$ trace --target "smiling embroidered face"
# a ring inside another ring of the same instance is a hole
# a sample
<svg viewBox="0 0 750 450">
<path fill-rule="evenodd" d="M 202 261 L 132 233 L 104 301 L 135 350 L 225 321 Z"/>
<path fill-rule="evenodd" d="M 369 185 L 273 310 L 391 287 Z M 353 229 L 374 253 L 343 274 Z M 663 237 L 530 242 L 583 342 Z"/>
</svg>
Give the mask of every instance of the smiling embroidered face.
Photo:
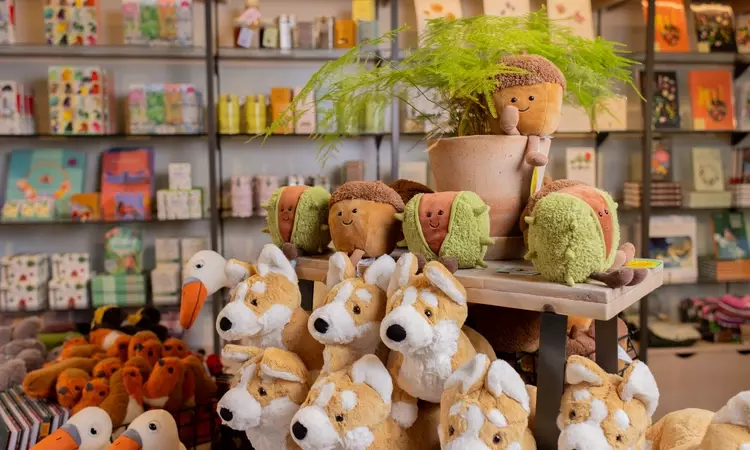
<svg viewBox="0 0 750 450">
<path fill-rule="evenodd" d="M 290 242 L 291 240 L 295 219 L 296 210 L 301 196 L 308 187 L 309 186 L 289 186 L 283 190 L 279 201 L 278 210 L 278 216 L 279 230 L 285 242 Z"/>
<path fill-rule="evenodd" d="M 559 126 L 563 96 L 563 87 L 553 83 L 543 83 L 541 84 L 509 87 L 498 91 L 493 96 L 495 105 L 498 111 L 502 111 L 505 107 L 510 106 L 517 108 L 519 113 L 519 121 L 517 127 L 521 135 L 547 136 L 553 133 Z"/>
<path fill-rule="evenodd" d="M 421 198 L 418 211 L 419 219 L 423 235 L 431 250 L 437 254 L 439 254 L 441 246 L 449 232 L 449 228 L 451 212 L 451 205 L 456 196 L 457 192 L 443 192 L 432 194 L 426 194 Z"/>
</svg>

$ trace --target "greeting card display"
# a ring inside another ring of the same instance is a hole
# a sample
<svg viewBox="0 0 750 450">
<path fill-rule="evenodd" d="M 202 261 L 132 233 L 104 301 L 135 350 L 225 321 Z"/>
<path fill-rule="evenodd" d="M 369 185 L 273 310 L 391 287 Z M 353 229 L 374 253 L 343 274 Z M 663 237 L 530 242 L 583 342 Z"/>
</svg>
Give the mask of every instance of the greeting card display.
<svg viewBox="0 0 750 450">
<path fill-rule="evenodd" d="M 104 266 L 107 273 L 112 275 L 133 274 L 141 273 L 142 269 L 142 240 L 140 232 L 131 228 L 121 227 L 114 227 L 105 234 L 105 259 Z"/>
<path fill-rule="evenodd" d="M 690 71 L 688 75 L 692 108 L 694 130 L 734 130 L 734 115 L 732 75 L 730 71 L 720 71 Z"/>
<path fill-rule="evenodd" d="M 108 134 L 115 132 L 114 108 L 115 102 L 112 78 L 107 71 L 99 67 L 79 67 L 51 66 L 48 71 L 49 113 L 50 117 L 50 133 L 55 134 Z"/>
<path fill-rule="evenodd" d="M 719 149 L 713 148 L 705 148 L 697 147 L 692 149 L 692 158 L 694 185 L 695 191 L 724 191 L 724 179 L 722 159 Z"/>
<path fill-rule="evenodd" d="M 590 0 L 547 0 L 547 5 L 548 15 L 550 19 L 563 22 L 567 26 L 571 27 L 574 34 L 585 38 L 592 39 L 595 37 L 593 24 L 591 2 Z"/>
<path fill-rule="evenodd" d="M 736 41 L 738 52 L 743 53 L 750 53 L 750 13 L 737 15 L 736 26 Z"/>
<path fill-rule="evenodd" d="M 151 205 L 154 194 L 154 182 L 153 178 L 154 162 L 153 150 L 149 148 L 137 148 L 133 149 L 113 149 L 104 152 L 101 157 L 101 207 L 104 220 L 116 220 L 137 215 L 143 220 L 149 220 L 151 216 Z M 133 205 L 140 201 L 140 205 Z M 126 196 L 122 194 L 131 194 Z"/>
<path fill-rule="evenodd" d="M 690 47 L 689 34 L 687 28 L 686 12 L 682 0 L 656 0 L 655 23 L 655 51 L 660 52 L 690 52 Z M 643 11 L 646 18 L 648 13 L 648 0 L 642 0 Z"/>
<path fill-rule="evenodd" d="M 659 129 L 673 129 L 680 128 L 681 122 L 679 107 L 679 95 L 677 77 L 676 71 L 656 71 L 654 75 L 655 90 L 654 91 L 654 98 L 653 127 Z M 642 80 L 646 72 L 642 72 Z"/>
<path fill-rule="evenodd" d="M 691 7 L 693 14 L 695 23 L 698 51 L 703 53 L 716 52 L 737 52 L 737 47 L 735 37 L 734 14 L 731 6 L 711 2 L 703 3 L 698 3 L 692 2 Z"/>
<path fill-rule="evenodd" d="M 484 12 L 485 15 L 498 16 L 502 17 L 507 16 L 520 16 L 530 12 L 530 0 L 483 0 Z"/>
</svg>

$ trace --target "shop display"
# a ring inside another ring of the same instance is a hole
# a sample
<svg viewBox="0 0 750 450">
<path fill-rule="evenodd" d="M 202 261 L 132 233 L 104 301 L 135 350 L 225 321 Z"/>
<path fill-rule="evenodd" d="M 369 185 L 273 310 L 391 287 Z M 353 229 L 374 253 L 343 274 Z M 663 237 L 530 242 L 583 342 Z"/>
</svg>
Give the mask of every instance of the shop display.
<svg viewBox="0 0 750 450">
<path fill-rule="evenodd" d="M 330 242 L 330 235 L 328 221 L 328 206 L 330 195 L 324 188 L 301 185 L 283 187 L 275 191 L 266 205 L 262 205 L 268 212 L 266 219 L 267 227 L 263 230 L 270 235 L 273 243 L 283 249 L 286 256 L 295 259 L 298 253 L 317 254 L 324 252 Z"/>
<path fill-rule="evenodd" d="M 270 347 L 266 349 L 254 348 L 238 372 L 240 380 L 237 385 L 224 394 L 216 407 L 223 424 L 233 429 L 245 432 L 256 450 L 275 450 L 283 447 L 290 438 L 290 430 L 293 416 L 304 401 L 309 391 L 309 372 L 298 355 L 283 349 Z M 262 384 L 265 388 L 265 392 L 262 396 L 249 387 Z M 268 401 L 280 406 L 277 408 L 261 408 L 261 402 Z"/>
<path fill-rule="evenodd" d="M 22 255 L 5 256 L 0 259 L 2 267 L 2 280 L 0 280 L 0 309 L 7 312 L 28 311 L 40 311 L 46 308 L 48 300 L 48 281 L 50 277 L 49 262 L 49 255 L 45 254 L 20 254 Z"/>
<path fill-rule="evenodd" d="M 65 0 L 52 0 L 47 2 L 44 11 L 44 27 L 46 43 L 50 45 L 60 45 L 93 46 L 99 44 L 99 22 L 100 18 L 99 3 L 95 0 L 88 0 L 84 2 L 69 2 Z"/>
<path fill-rule="evenodd" d="M 392 189 L 381 182 L 348 182 L 337 189 L 330 197 L 328 223 L 334 247 L 338 251 L 342 251 L 348 254 L 358 253 L 360 257 L 376 257 L 386 254 L 390 254 L 396 246 L 400 224 L 393 215 L 404 212 L 404 205 L 399 195 Z M 349 227 L 355 222 L 354 226 Z"/>
<path fill-rule="evenodd" d="M 48 81 L 50 134 L 94 134 L 98 135 L 111 134 L 115 132 L 115 104 L 113 84 L 113 78 L 108 71 L 97 66 L 88 67 L 51 66 L 48 71 Z"/>
<path fill-rule="evenodd" d="M 688 76 L 691 96 L 694 130 L 733 130 L 735 126 L 732 75 L 730 71 L 689 71 Z"/>
<path fill-rule="evenodd" d="M 623 267 L 634 258 L 635 247 L 629 243 L 617 246 L 620 241 L 620 232 L 616 204 L 608 193 L 582 183 L 568 180 L 558 180 L 546 186 L 532 197 L 522 215 L 521 224 L 529 251 L 525 258 L 531 260 L 535 268 L 548 280 L 571 285 L 584 282 L 589 278 L 600 281 L 613 288 L 640 283 L 646 277 L 646 270 Z"/>
<path fill-rule="evenodd" d="M 27 135 L 34 134 L 36 127 L 34 115 L 34 91 L 23 83 L 15 81 L 0 81 L 0 134 L 7 135 Z"/>
<path fill-rule="evenodd" d="M 597 159 L 596 149 L 588 147 L 568 147 L 565 152 L 565 179 L 579 181 L 590 186 L 597 186 L 596 179 Z"/>
<path fill-rule="evenodd" d="M 532 399 L 528 390 L 533 391 L 533 401 L 536 401 L 536 387 L 526 386 L 518 373 L 506 362 L 502 360 L 491 361 L 486 355 L 478 354 L 460 367 L 446 381 L 440 404 L 440 441 L 444 448 L 465 448 L 476 443 L 491 449 L 501 441 L 509 441 L 515 443 L 517 449 L 530 450 L 537 448 L 529 425 L 532 408 Z M 493 427 L 497 427 L 497 433 L 475 433 L 470 429 L 456 433 L 456 429 L 461 430 L 459 417 L 465 417 L 477 413 L 486 418 Z"/>
<path fill-rule="evenodd" d="M 15 44 L 15 0 L 0 0 L 0 45 Z"/>
<path fill-rule="evenodd" d="M 650 369 L 642 362 L 636 362 L 629 367 L 621 377 L 608 374 L 592 361 L 581 356 L 571 356 L 567 361 L 565 383 L 560 411 L 560 448 L 575 448 L 580 442 L 595 443 L 604 447 L 609 446 L 613 448 L 620 445 L 636 448 L 646 446 L 645 438 L 659 401 L 659 390 Z M 584 402 L 580 400 L 581 391 L 588 392 L 591 400 Z M 615 411 L 610 420 L 603 411 Z M 586 432 L 582 435 L 580 429 L 586 426 Z M 597 411 L 597 405 L 601 406 L 601 411 Z M 585 423 L 581 416 L 588 418 Z"/>
<path fill-rule="evenodd" d="M 693 15 L 697 39 L 697 50 L 702 53 L 719 52 L 733 52 L 737 51 L 735 36 L 734 14 L 731 6 L 712 1 L 704 2 L 691 2 L 690 5 Z"/>
<path fill-rule="evenodd" d="M 656 181 L 651 183 L 650 203 L 652 207 L 671 207 L 678 208 L 683 205 L 682 185 L 680 183 L 668 181 Z M 642 189 L 642 184 L 639 182 L 625 182 L 623 191 L 624 195 L 624 203 L 627 208 L 641 208 L 643 194 Z"/>
<path fill-rule="evenodd" d="M 127 129 L 130 134 L 199 134 L 204 132 L 203 103 L 202 93 L 192 84 L 148 84 L 146 85 L 130 85 L 128 96 L 128 118 Z"/>
<path fill-rule="evenodd" d="M 312 337 L 307 327 L 309 313 L 301 308 L 301 295 L 297 284 L 298 279 L 294 268 L 279 248 L 271 244 L 266 244 L 258 259 L 256 268 L 251 269 L 251 276 L 240 283 L 232 292 L 232 300 L 221 312 L 216 321 L 216 329 L 221 338 L 229 341 L 242 340 L 252 346 L 266 347 L 278 345 L 296 353 L 310 370 L 320 369 L 323 365 L 322 356 L 323 346 Z M 267 340 L 267 336 L 277 336 L 271 341 Z"/>
<path fill-rule="evenodd" d="M 686 13 L 683 2 L 679 0 L 661 0 L 656 2 L 655 21 L 655 50 L 658 52 L 690 52 L 690 40 L 687 22 Z M 647 20 L 648 6 L 648 1 L 642 1 L 645 20 Z"/>
<path fill-rule="evenodd" d="M 313 337 L 325 346 L 323 352 L 325 363 L 321 373 L 325 374 L 340 371 L 354 363 L 364 355 L 374 354 L 383 362 L 387 361 L 388 350 L 380 339 L 380 327 L 386 308 L 388 284 L 393 274 L 396 263 L 390 255 L 382 255 L 369 266 L 362 277 L 356 277 L 356 269 L 347 255 L 342 252 L 337 252 L 329 258 L 328 276 L 326 282 L 329 291 L 324 300 L 313 311 L 308 322 L 309 331 Z M 355 304 L 353 308 L 342 308 L 338 294 L 347 296 L 346 301 Z M 345 324 L 359 320 L 362 332 L 350 328 Z M 358 320 L 357 315 L 365 318 Z"/>
<path fill-rule="evenodd" d="M 129 45 L 151 45 L 189 47 L 193 45 L 193 31 L 192 0 L 122 0 L 122 13 L 124 33 L 124 44 Z"/>
<path fill-rule="evenodd" d="M 83 309 L 89 306 L 89 300 L 87 285 L 92 274 L 89 265 L 90 257 L 88 253 L 59 253 L 51 255 L 52 277 L 48 283 L 49 299 L 49 309 L 58 310 Z"/>
<path fill-rule="evenodd" d="M 408 201 L 402 213 L 397 213 L 396 217 L 403 222 L 403 231 L 409 251 L 422 257 L 427 261 L 439 260 L 452 270 L 487 266 L 484 260 L 488 245 L 494 243 L 490 236 L 490 209 L 476 193 L 464 191 L 462 192 L 446 192 L 427 194 L 417 194 Z"/>
</svg>

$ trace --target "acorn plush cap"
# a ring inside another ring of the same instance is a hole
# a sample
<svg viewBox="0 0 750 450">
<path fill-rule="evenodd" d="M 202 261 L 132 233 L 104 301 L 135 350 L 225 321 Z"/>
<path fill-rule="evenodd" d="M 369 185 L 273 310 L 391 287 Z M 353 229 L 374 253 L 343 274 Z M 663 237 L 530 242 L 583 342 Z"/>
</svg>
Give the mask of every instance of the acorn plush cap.
<svg viewBox="0 0 750 450">
<path fill-rule="evenodd" d="M 546 58 L 538 55 L 520 55 L 518 56 L 507 56 L 502 58 L 500 63 L 506 66 L 522 69 L 525 73 L 502 74 L 497 76 L 498 83 L 497 88 L 498 90 L 511 87 L 535 85 L 546 83 L 554 83 L 560 85 L 565 91 L 566 87 L 566 80 L 559 68 Z"/>
<path fill-rule="evenodd" d="M 356 181 L 352 181 L 344 184 L 337 189 L 331 196 L 329 202 L 329 208 L 340 201 L 357 199 L 389 204 L 393 206 L 398 212 L 404 212 L 404 202 L 396 191 L 387 185 L 379 181 L 374 182 Z"/>
</svg>

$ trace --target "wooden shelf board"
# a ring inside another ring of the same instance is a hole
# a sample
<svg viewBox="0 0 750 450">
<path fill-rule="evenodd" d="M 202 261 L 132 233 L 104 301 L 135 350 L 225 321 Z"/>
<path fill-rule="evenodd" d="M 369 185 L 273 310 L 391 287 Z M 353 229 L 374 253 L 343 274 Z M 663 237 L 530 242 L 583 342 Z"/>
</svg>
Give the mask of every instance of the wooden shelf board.
<svg viewBox="0 0 750 450">
<path fill-rule="evenodd" d="M 681 354 L 685 355 L 699 353 L 722 352 L 733 351 L 750 352 L 750 342 L 736 343 L 713 343 L 705 341 L 699 341 L 696 345 L 688 347 L 649 347 L 648 351 L 649 356 L 656 355 L 668 355 Z"/>
<path fill-rule="evenodd" d="M 612 289 L 595 282 L 578 284 L 572 287 L 547 281 L 538 275 L 531 276 L 497 273 L 497 269 L 504 265 L 533 270 L 530 261 L 487 261 L 488 267 L 483 269 L 460 270 L 455 275 L 467 290 L 469 302 L 534 311 L 542 311 L 546 305 L 552 306 L 559 315 L 578 315 L 600 320 L 610 319 L 659 287 L 663 282 L 663 267 L 652 269 L 645 280 L 637 286 Z M 303 257 L 298 259 L 296 270 L 301 279 L 324 282 L 328 268 L 328 255 L 314 257 Z"/>
</svg>

